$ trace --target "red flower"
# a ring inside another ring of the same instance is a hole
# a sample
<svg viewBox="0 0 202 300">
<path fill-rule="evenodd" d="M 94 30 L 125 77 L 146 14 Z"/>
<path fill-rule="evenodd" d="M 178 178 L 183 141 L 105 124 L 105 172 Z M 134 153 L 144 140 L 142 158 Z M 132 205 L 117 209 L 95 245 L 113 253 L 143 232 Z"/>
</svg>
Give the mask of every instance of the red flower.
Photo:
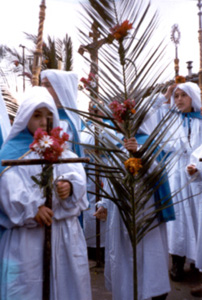
<svg viewBox="0 0 202 300">
<path fill-rule="evenodd" d="M 18 60 L 14 60 L 13 62 L 16 67 L 19 65 L 19 61 Z"/>
<path fill-rule="evenodd" d="M 44 131 L 40 128 L 37 129 L 34 135 L 34 140 L 30 147 L 31 150 L 37 153 L 43 158 L 49 161 L 53 162 L 58 160 L 65 148 L 65 144 L 68 139 L 69 139 L 69 135 L 65 133 L 61 134 L 62 128 L 58 127 L 54 128 L 53 128 L 50 135 L 48 135 L 46 131 Z"/>
<path fill-rule="evenodd" d="M 94 73 L 90 72 L 88 77 L 87 79 L 83 77 L 79 80 L 84 84 L 84 89 L 85 87 L 88 91 L 89 90 L 93 88 L 96 87 L 96 83 L 95 79 L 96 75 Z"/>
<path fill-rule="evenodd" d="M 35 131 L 34 138 L 36 141 L 37 141 L 41 139 L 44 135 L 48 135 L 46 131 L 45 131 L 40 128 L 39 128 Z"/>
<path fill-rule="evenodd" d="M 133 27 L 132 28 L 132 23 L 128 23 L 130 22 L 128 20 L 124 21 L 121 25 L 117 25 L 110 29 L 111 32 L 115 39 L 119 40 L 120 39 L 125 38 L 123 37 L 127 36 L 129 29 L 130 31 Z"/>
<path fill-rule="evenodd" d="M 134 105 L 135 107 L 135 101 L 133 100 L 128 99 L 121 103 L 117 101 L 114 101 L 110 103 L 109 108 L 112 110 L 114 119 L 121 123 L 126 119 L 129 114 L 134 114 L 135 112 Z"/>
<path fill-rule="evenodd" d="M 56 138 L 60 138 L 60 134 L 62 130 L 62 128 L 58 127 L 54 128 L 51 130 L 51 136 L 52 136 Z"/>
</svg>

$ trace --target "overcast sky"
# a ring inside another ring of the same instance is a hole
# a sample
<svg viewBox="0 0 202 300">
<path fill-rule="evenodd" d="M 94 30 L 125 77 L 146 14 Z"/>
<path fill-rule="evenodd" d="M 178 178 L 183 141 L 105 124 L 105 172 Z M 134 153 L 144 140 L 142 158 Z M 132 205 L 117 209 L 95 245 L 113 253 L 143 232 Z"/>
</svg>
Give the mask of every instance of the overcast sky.
<svg viewBox="0 0 202 300">
<path fill-rule="evenodd" d="M 171 32 L 171 28 L 174 24 L 178 24 L 181 35 L 180 43 L 178 49 L 178 53 L 180 61 L 180 75 L 187 75 L 187 61 L 193 61 L 193 72 L 197 73 L 199 70 L 199 50 L 198 33 L 199 25 L 197 0 L 151 0 L 153 8 L 159 10 L 160 22 L 160 26 L 158 29 L 159 38 L 166 38 L 169 46 L 167 48 L 167 56 L 170 60 L 174 59 L 175 53 L 175 47 L 173 43 L 170 39 Z M 39 14 L 39 6 L 42 0 L 0 0 L 0 40 L 1 44 L 5 44 L 11 47 L 19 47 L 20 43 L 26 45 L 25 36 L 23 32 L 34 34 L 38 34 Z M 52 37 L 64 38 L 66 33 L 72 38 L 74 50 L 74 70 L 82 75 L 82 65 L 83 67 L 82 57 L 78 54 L 79 42 L 77 28 L 79 24 L 79 12 L 81 2 L 86 2 L 86 0 L 46 0 L 46 16 L 44 26 L 44 38 L 48 35 Z M 169 71 L 170 76 L 174 78 L 174 65 L 171 64 Z"/>
</svg>

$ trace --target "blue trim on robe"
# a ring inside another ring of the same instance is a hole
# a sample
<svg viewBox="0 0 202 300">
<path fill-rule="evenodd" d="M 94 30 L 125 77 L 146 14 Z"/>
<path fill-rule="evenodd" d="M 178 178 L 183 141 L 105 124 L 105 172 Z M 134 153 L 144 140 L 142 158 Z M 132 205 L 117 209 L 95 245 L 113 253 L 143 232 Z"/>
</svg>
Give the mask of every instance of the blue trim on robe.
<svg viewBox="0 0 202 300">
<path fill-rule="evenodd" d="M 3 143 L 3 136 L 1 128 L 1 125 L 0 128 L 0 149 Z"/>
<path fill-rule="evenodd" d="M 170 187 L 167 175 L 167 173 L 166 173 L 161 176 L 161 177 L 155 186 L 158 186 L 159 183 L 160 185 L 156 191 L 154 192 L 154 196 L 156 204 L 156 208 L 160 208 L 163 205 L 170 206 L 158 212 L 158 218 L 160 222 L 165 222 L 173 220 L 175 220 L 175 216 L 171 194 Z M 144 144 L 149 136 L 147 135 L 140 134 L 136 134 L 135 137 L 137 141 L 137 143 L 141 145 Z M 157 157 L 157 161 L 159 162 L 163 160 L 161 159 L 165 159 L 165 152 L 161 150 L 161 152 Z M 154 152 L 158 151 L 159 147 L 157 147 L 157 148 Z"/>
<path fill-rule="evenodd" d="M 3 160 L 12 159 L 17 159 L 22 156 L 28 151 L 30 150 L 29 146 L 33 141 L 33 137 L 31 134 L 28 130 L 28 129 L 23 130 L 25 131 L 20 132 L 17 136 L 10 140 L 4 145 L 0 151 L 0 162 L 3 158 Z M 0 212 L 0 218 L 6 218 L 7 220 L 7 216 L 1 211 Z M 2 235 L 5 229 L 3 229 L 5 228 L 0 226 L 0 239 Z M 8 166 L 4 166 L 0 165 L 0 173 Z"/>
<path fill-rule="evenodd" d="M 194 111 L 193 112 L 185 113 L 180 112 L 182 113 L 180 113 L 182 116 L 184 120 L 184 117 L 193 118 L 202 119 L 202 115 L 201 115 L 200 111 L 195 111 L 197 112 Z"/>
<path fill-rule="evenodd" d="M 33 135 L 27 130 L 29 129 L 25 129 L 17 135 L 17 136 L 10 140 L 4 145 L 0 151 L 0 160 L 17 159 L 24 155 L 26 152 L 30 150 L 29 146 L 33 141 Z M 8 166 L 1 166 L 0 164 L 0 173 Z"/>
<path fill-rule="evenodd" d="M 194 118 L 198 119 L 202 119 L 202 116 L 200 111 L 196 111 L 188 112 L 186 113 L 174 110 L 172 110 L 173 113 L 177 113 L 179 116 L 180 114 L 183 121 L 184 119 L 183 126 L 186 126 L 186 120 L 187 120 L 188 126 L 189 128 L 190 124 L 190 119 Z M 187 116 L 187 119 L 186 118 Z"/>
<path fill-rule="evenodd" d="M 69 124 L 73 133 L 72 150 L 75 153 L 80 157 L 82 156 L 82 152 L 80 148 L 80 145 L 76 144 L 74 144 L 74 142 L 76 143 L 80 143 L 80 142 L 79 138 L 78 133 L 73 123 L 63 108 L 59 108 L 58 111 L 60 120 L 66 120 Z"/>
<path fill-rule="evenodd" d="M 78 133 L 73 123 L 63 108 L 59 108 L 58 111 L 60 120 L 66 120 L 69 124 L 73 133 L 73 140 L 71 146 L 72 144 L 72 151 L 78 155 L 78 157 L 82 157 L 82 153 L 81 146 L 77 144 L 74 144 L 74 142 L 76 143 L 80 143 L 80 142 L 79 138 Z M 82 228 L 83 228 L 83 212 L 80 213 L 82 214 L 78 217 Z"/>
<path fill-rule="evenodd" d="M 33 142 L 34 138 L 27 128 L 21 132 L 15 137 L 7 142 L 0 151 L 0 162 L 3 158 L 3 160 L 12 159 L 17 159 L 24 155 L 24 154 L 30 150 L 29 145 Z M 78 217 L 82 227 L 83 225 L 83 214 L 81 211 L 81 215 Z M 1 166 L 0 164 L 0 173 L 8 166 Z M 0 228 L 0 237 L 1 235 L 1 226 Z M 3 214 L 5 216 L 0 210 L 0 215 Z"/>
</svg>

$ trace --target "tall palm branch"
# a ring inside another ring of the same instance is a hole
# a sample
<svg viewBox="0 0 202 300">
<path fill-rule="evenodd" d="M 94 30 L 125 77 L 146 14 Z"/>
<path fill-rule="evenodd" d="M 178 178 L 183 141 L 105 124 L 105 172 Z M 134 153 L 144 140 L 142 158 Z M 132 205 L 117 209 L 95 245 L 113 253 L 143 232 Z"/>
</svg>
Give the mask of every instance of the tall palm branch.
<svg viewBox="0 0 202 300">
<path fill-rule="evenodd" d="M 30 85 L 31 84 L 32 74 L 32 66 L 34 54 L 35 49 L 37 41 L 37 36 L 31 34 L 25 33 L 27 39 L 33 43 L 33 48 L 29 49 L 30 48 L 25 47 L 26 53 L 25 59 L 24 60 L 21 51 L 14 48 L 7 47 L 6 45 L 0 45 L 0 72 L 1 76 L 0 85 L 1 85 L 4 98 L 8 111 L 10 119 L 14 119 L 17 111 L 18 105 L 16 101 L 12 95 L 11 86 L 16 88 L 16 92 L 18 92 L 18 77 L 24 77 Z M 61 40 L 60 38 L 53 39 L 48 35 L 47 39 L 47 43 L 44 42 L 43 46 L 43 50 L 42 69 L 48 69 L 46 68 L 54 69 L 58 69 L 58 61 L 62 62 L 63 68 L 65 70 L 72 70 L 73 66 L 73 46 L 71 38 L 66 34 L 65 38 Z"/>
<path fill-rule="evenodd" d="M 166 143 L 164 139 L 177 117 L 169 112 L 153 131 L 141 147 L 135 154 L 125 152 L 119 148 L 124 145 L 122 137 L 133 137 L 138 131 L 146 115 L 150 112 L 157 93 L 162 90 L 155 86 L 166 67 L 164 61 L 165 46 L 163 41 L 157 42 L 154 36 L 158 21 L 157 13 L 152 14 L 150 10 L 150 2 L 135 0 L 112 1 L 106 0 L 89 0 L 87 5 L 83 5 L 84 13 L 83 12 L 85 31 L 80 29 L 80 34 L 83 46 L 87 44 L 86 49 L 91 51 L 95 44 L 91 43 L 88 34 L 91 29 L 92 24 L 96 24 L 101 36 L 106 42 L 99 51 L 99 63 L 93 62 L 86 58 L 90 66 L 94 65 L 98 70 L 98 80 L 94 79 L 96 87 L 88 86 L 90 101 L 92 101 L 103 114 L 103 119 L 108 119 L 114 124 L 110 126 L 95 119 L 96 115 L 79 111 L 81 116 L 92 121 L 99 130 L 89 132 L 99 139 L 99 146 L 83 145 L 90 149 L 89 153 L 102 175 L 108 179 L 112 185 L 111 191 L 107 192 L 99 185 L 101 197 L 105 197 L 114 202 L 117 206 L 127 229 L 133 248 L 134 260 L 134 299 L 137 299 L 136 245 L 149 231 L 155 228 L 154 221 L 165 208 L 171 205 L 171 195 L 167 195 L 159 203 L 155 203 L 152 210 L 147 208 L 147 204 L 154 193 L 166 180 L 166 170 L 174 164 L 175 158 L 171 156 L 165 160 L 165 154 L 159 161 L 159 156 L 162 152 Z M 113 113 L 109 107 L 115 99 L 119 104 L 124 105 L 124 100 L 135 99 L 135 113 L 128 109 L 122 123 L 116 121 Z M 141 159 L 142 167 L 134 177 L 124 166 L 125 161 L 133 157 Z M 110 29 L 120 25 L 127 20 L 134 27 L 123 37 L 116 39 L 113 34 L 115 29 L 110 32 Z M 152 168 L 158 157 L 158 165 Z M 96 174 L 89 167 L 92 175 Z"/>
<path fill-rule="evenodd" d="M 71 38 L 66 34 L 64 39 L 55 38 L 51 38 L 48 34 L 47 38 L 47 42 L 44 41 L 43 46 L 42 69 L 46 69 L 48 68 L 53 69 L 57 69 L 60 61 L 63 64 L 62 68 L 65 70 L 72 70 L 73 66 L 73 46 Z M 33 43 L 33 47 L 29 48 L 25 47 L 26 51 L 26 56 L 24 60 L 22 55 L 21 50 L 19 50 L 2 45 L 0 47 L 0 61 L 4 61 L 9 62 L 9 67 L 4 67 L 4 73 L 7 77 L 11 72 L 16 74 L 16 76 L 24 76 L 30 81 L 32 77 L 32 66 L 35 48 L 37 41 L 37 36 L 31 34 L 25 33 L 26 39 Z"/>
</svg>

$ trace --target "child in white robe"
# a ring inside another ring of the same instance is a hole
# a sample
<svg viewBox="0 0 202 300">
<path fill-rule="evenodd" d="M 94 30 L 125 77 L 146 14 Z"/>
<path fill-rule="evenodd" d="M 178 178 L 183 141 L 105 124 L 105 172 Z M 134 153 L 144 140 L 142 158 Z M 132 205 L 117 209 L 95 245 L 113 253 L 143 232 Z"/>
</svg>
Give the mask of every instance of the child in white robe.
<svg viewBox="0 0 202 300">
<path fill-rule="evenodd" d="M 133 300 L 133 254 L 131 242 L 126 228 L 120 214 L 117 206 L 111 201 L 102 200 L 99 204 L 98 202 L 99 210 L 94 214 L 99 218 L 103 220 L 107 217 L 106 229 L 105 252 L 105 285 L 112 293 L 112 300 Z M 161 224 L 146 234 L 146 236 L 137 244 L 137 270 L 138 292 L 138 300 L 144 300 L 148 299 L 157 300 L 165 300 L 170 290 L 170 286 L 168 270 L 168 249 L 167 240 L 166 223 L 161 223 Z M 146 122 L 146 119 L 141 126 L 139 132 L 140 134 L 147 135 L 151 133 L 154 125 L 149 117 Z M 135 137 L 125 141 L 125 149 L 135 152 L 137 151 L 137 142 Z M 148 207 L 154 203 L 154 197 L 153 195 L 147 204 Z M 159 220 L 155 219 L 153 224 L 157 225 Z M 174 214 L 170 216 L 170 220 L 173 220 Z"/>
<path fill-rule="evenodd" d="M 200 146 L 202 139 L 202 117 L 200 113 L 201 104 L 200 89 L 198 85 L 192 82 L 186 82 L 179 84 L 174 84 L 169 86 L 165 94 L 160 94 L 156 101 L 154 107 L 158 107 L 158 113 L 154 116 L 160 121 L 168 110 L 172 110 L 173 114 L 178 116 L 175 122 L 169 130 L 168 135 L 172 136 L 165 148 L 166 151 L 174 155 L 174 160 L 175 162 L 169 174 L 169 180 L 171 189 L 173 196 L 173 202 L 178 204 L 174 205 L 176 221 L 167 223 L 169 252 L 172 257 L 172 267 L 170 271 L 171 279 L 175 281 L 179 281 L 183 279 L 185 258 L 191 263 L 195 262 L 196 258 L 197 236 L 200 225 L 200 221 L 198 217 L 198 202 L 195 196 L 194 183 L 190 183 L 186 175 L 185 168 L 189 162 L 191 153 L 198 147 Z"/>
<path fill-rule="evenodd" d="M 77 105 L 78 79 L 77 74 L 71 71 L 67 71 L 51 69 L 47 69 L 42 71 L 40 75 L 41 77 L 41 85 L 47 88 L 54 100 L 58 109 L 60 121 L 60 126 L 63 130 L 69 134 L 69 141 L 72 141 L 69 144 L 70 149 L 74 152 L 79 156 L 83 156 L 81 147 L 76 143 L 80 143 L 81 120 L 80 115 L 72 111 L 68 110 L 68 108 L 73 109 L 78 109 Z"/>
<path fill-rule="evenodd" d="M 0 150 L 4 141 L 8 135 L 9 132 L 11 128 L 11 126 L 9 118 L 6 107 L 3 97 L 0 89 Z M 0 239 L 2 235 L 4 230 L 3 227 L 0 226 Z M 0 213 L 0 217 L 1 219 L 1 215 Z"/>
<path fill-rule="evenodd" d="M 192 184 L 194 184 L 195 188 L 194 188 L 197 199 L 198 205 L 198 211 L 199 225 L 197 235 L 197 236 L 196 259 L 195 264 L 197 268 L 201 270 L 202 268 L 202 216 L 202 165 L 202 161 L 200 160 L 202 157 L 202 146 L 200 146 L 193 152 L 190 158 L 190 163 L 186 168 L 186 170 L 188 174 L 188 178 L 192 180 Z M 191 294 L 196 297 L 202 297 L 202 283 L 191 289 Z"/>
<path fill-rule="evenodd" d="M 52 210 L 44 206 L 45 200 L 43 193 L 30 177 L 41 173 L 41 165 L 5 167 L 1 167 L 0 186 L 1 191 L 0 208 L 5 217 L 0 219 L 0 225 L 6 228 L 0 241 L 0 299 L 9 300 L 13 299 L 42 300 L 43 276 L 44 225 L 52 226 L 52 236 L 51 247 L 52 251 L 51 260 L 50 300 L 61 300 L 68 299 L 87 300 L 91 299 L 91 288 L 86 243 L 78 218 L 82 210 L 88 208 L 88 202 L 86 198 L 86 179 L 85 172 L 81 163 L 53 165 L 53 183 Z M 59 118 L 56 106 L 52 98 L 44 87 L 34 87 L 20 106 L 11 130 L 0 153 L 0 159 L 10 159 L 22 157 L 27 159 L 31 159 L 40 157 L 34 152 L 29 152 L 29 146 L 33 139 L 34 132 L 39 126 L 45 131 L 47 123 L 46 116 L 53 115 L 53 127 L 59 126 Z M 73 158 L 77 156 L 69 150 L 64 150 L 61 158 Z"/>
</svg>

